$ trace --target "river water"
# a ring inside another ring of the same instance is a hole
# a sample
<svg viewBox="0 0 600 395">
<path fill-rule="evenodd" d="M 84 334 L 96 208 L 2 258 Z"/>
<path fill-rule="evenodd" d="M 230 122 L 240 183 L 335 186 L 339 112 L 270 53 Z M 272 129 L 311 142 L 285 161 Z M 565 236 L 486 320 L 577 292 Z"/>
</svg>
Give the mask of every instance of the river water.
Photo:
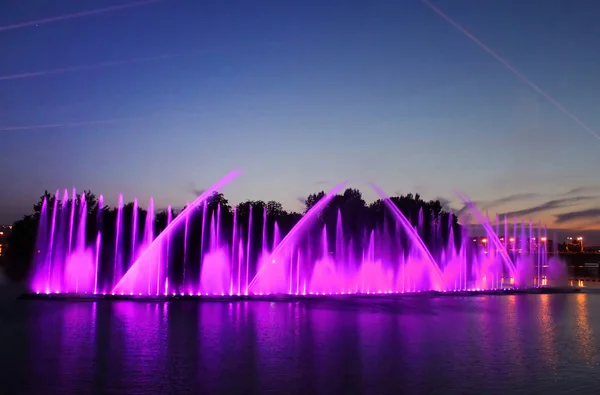
<svg viewBox="0 0 600 395">
<path fill-rule="evenodd" d="M 52 395 L 117 394 L 415 394 L 594 394 L 600 392 L 600 294 L 557 294 L 454 297 L 348 298 L 340 300 L 201 302 L 193 301 L 151 302 L 111 301 L 82 302 L 64 301 L 16 301 L 5 307 L 0 313 L 0 394 Z"/>
</svg>

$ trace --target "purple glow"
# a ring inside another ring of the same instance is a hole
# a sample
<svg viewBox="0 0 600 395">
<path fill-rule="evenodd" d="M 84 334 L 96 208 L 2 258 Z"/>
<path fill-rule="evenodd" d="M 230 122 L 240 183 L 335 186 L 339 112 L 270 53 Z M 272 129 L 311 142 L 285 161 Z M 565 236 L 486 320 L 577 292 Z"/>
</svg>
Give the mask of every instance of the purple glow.
<svg viewBox="0 0 600 395">
<path fill-rule="evenodd" d="M 327 212 L 328 206 L 347 183 L 340 184 L 323 197 L 292 227 L 281 233 L 278 221 L 268 220 L 266 207 L 254 211 L 251 204 L 242 215 L 239 208 L 232 212 L 224 210 L 220 203 L 207 200 L 226 183 L 236 176 L 235 172 L 225 177 L 175 216 L 170 209 L 155 216 L 164 215 L 164 230 L 155 236 L 154 202 L 151 198 L 146 212 L 140 211 L 137 202 L 124 206 L 121 195 L 111 225 L 104 229 L 103 197 L 98 200 L 97 229 L 88 229 L 88 204 L 84 193 L 77 199 L 68 199 L 68 194 L 59 202 L 59 191 L 52 201 L 43 200 L 36 244 L 36 257 L 32 288 L 33 292 L 80 294 L 85 293 L 158 297 L 174 295 L 223 296 L 290 294 L 295 295 L 327 295 L 407 293 L 434 290 L 448 292 L 537 287 L 560 282 L 563 276 L 560 261 L 548 258 L 547 232 L 530 224 L 528 233 L 524 223 L 510 235 L 507 219 L 502 224 L 497 216 L 493 227 L 468 198 L 460 195 L 488 234 L 484 239 L 474 239 L 466 233 L 455 235 L 451 219 L 444 228 L 439 218 L 432 218 L 432 224 L 427 223 L 421 210 L 415 228 L 382 189 L 373 186 L 382 198 L 383 222 L 352 228 L 340 209 Z M 502 228 L 504 237 L 497 235 Z"/>
<path fill-rule="evenodd" d="M 195 209 L 215 192 L 238 176 L 241 173 L 238 171 L 233 171 L 224 177 L 211 187 L 206 190 L 190 205 L 185 208 L 182 213 L 176 217 L 158 237 L 154 241 L 151 232 L 149 235 L 149 244 L 132 266 L 116 285 L 112 292 L 119 292 L 122 288 L 126 288 L 123 284 L 130 282 L 129 287 L 136 288 L 137 283 L 144 280 L 139 278 L 143 270 L 147 274 L 154 267 L 158 261 L 156 251 L 160 246 L 162 241 L 169 236 L 172 231 L 185 220 L 189 213 L 192 213 Z M 153 206 L 149 213 L 153 210 Z"/>
<path fill-rule="evenodd" d="M 331 200 L 347 183 L 347 180 L 331 190 L 308 211 L 277 246 L 274 242 L 275 247 L 273 252 L 267 255 L 266 242 L 265 238 L 266 232 L 263 232 L 263 250 L 259 269 L 254 278 L 247 287 L 246 295 L 259 279 L 259 276 L 264 276 L 267 289 L 277 289 L 277 293 L 284 293 L 283 288 L 286 285 L 282 281 L 283 272 L 285 268 L 283 263 L 286 259 L 286 255 L 289 255 L 290 251 L 286 251 L 286 247 L 299 241 L 298 239 L 304 236 L 307 228 L 318 216 Z M 266 210 L 263 214 L 266 220 Z M 260 286 L 257 289 L 265 288 Z M 250 255 L 250 251 L 248 251 L 248 256 Z"/>
<path fill-rule="evenodd" d="M 489 223 L 489 218 L 485 218 L 477 208 L 475 204 L 465 195 L 460 193 L 456 193 L 457 195 L 475 216 L 477 220 L 485 229 L 489 237 L 493 242 L 501 255 L 510 272 L 512 278 L 514 276 L 516 269 L 515 265 L 502 244 L 501 244 L 497 234 L 498 229 L 495 234 Z"/>
<path fill-rule="evenodd" d="M 420 251 L 431 269 L 434 273 L 435 278 L 433 279 L 436 283 L 436 287 L 439 291 L 443 286 L 443 275 L 434 259 L 418 234 L 406 218 L 398 208 L 382 190 L 374 184 L 371 185 L 381 197 L 386 205 L 393 213 L 398 222 L 408 234 L 412 242 Z M 419 219 L 420 227 L 423 228 L 423 213 L 421 209 Z"/>
</svg>

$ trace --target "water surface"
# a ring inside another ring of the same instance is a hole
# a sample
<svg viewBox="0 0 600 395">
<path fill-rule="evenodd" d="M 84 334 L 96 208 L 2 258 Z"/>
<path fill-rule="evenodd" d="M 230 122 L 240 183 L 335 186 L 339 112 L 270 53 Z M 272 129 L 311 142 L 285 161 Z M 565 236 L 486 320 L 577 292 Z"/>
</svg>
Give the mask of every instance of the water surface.
<svg viewBox="0 0 600 395">
<path fill-rule="evenodd" d="M 596 393 L 600 387 L 600 295 L 587 294 L 456 297 L 352 298 L 342 301 L 260 302 L 256 301 L 212 302 L 179 301 L 154 303 L 123 301 L 113 302 L 17 301 L 0 312 L 0 393 L 13 394 L 257 394 L 487 394 L 523 394 Z"/>
</svg>

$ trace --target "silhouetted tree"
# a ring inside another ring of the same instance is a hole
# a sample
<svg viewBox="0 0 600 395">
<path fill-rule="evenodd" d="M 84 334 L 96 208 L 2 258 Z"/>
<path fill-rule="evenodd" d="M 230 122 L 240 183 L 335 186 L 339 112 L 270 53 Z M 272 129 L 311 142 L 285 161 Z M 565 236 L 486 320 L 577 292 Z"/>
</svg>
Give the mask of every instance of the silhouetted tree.
<svg viewBox="0 0 600 395">
<path fill-rule="evenodd" d="M 55 195 L 45 190 L 43 195 L 40 198 L 39 202 L 34 205 L 34 214 L 40 214 L 43 204 L 44 200 L 48 201 L 47 202 L 47 207 L 52 207 L 54 203 L 55 199 Z"/>
<path fill-rule="evenodd" d="M 268 201 L 266 205 L 267 213 L 269 216 L 278 217 L 284 216 L 286 213 L 281 203 L 274 201 Z"/>
<path fill-rule="evenodd" d="M 305 213 L 309 211 L 314 205 L 324 197 L 325 197 L 326 193 L 322 191 L 315 194 L 310 194 L 305 200 Z"/>
<path fill-rule="evenodd" d="M 20 281 L 24 279 L 28 273 L 34 256 L 36 235 L 39 221 L 39 216 L 33 215 L 26 215 L 20 220 L 16 221 L 13 225 L 12 231 L 8 239 L 8 247 L 5 252 L 4 269 L 9 277 Z"/>
<path fill-rule="evenodd" d="M 120 225 L 117 230 L 118 209 L 105 206 L 100 210 L 98 197 L 90 191 L 84 191 L 87 209 L 86 240 L 88 245 L 93 245 L 100 231 L 102 235 L 100 259 L 110 263 L 101 270 L 113 270 L 114 265 L 120 265 L 123 271 L 134 261 L 139 253 L 132 248 L 149 232 L 147 221 L 148 212 L 140 207 L 135 215 L 133 202 L 127 203 L 122 208 Z M 208 251 L 208 241 L 215 228 L 211 228 L 211 221 L 220 213 L 219 231 L 228 240 L 234 231 L 233 211 L 229 202 L 221 192 L 214 192 L 207 200 L 186 214 L 185 225 L 177 227 L 170 236 L 169 259 L 173 264 L 169 265 L 169 274 L 181 278 L 188 276 L 198 278 L 203 252 Z M 351 238 L 357 240 L 364 239 L 366 229 L 378 229 L 382 232 L 394 231 L 396 223 L 389 209 L 381 199 L 367 205 L 359 190 L 350 188 L 332 198 L 323 211 L 318 214 L 320 220 L 315 226 L 326 227 L 331 247 L 335 245 L 336 228 L 341 226 L 347 243 Z M 236 205 L 237 230 L 247 248 L 249 216 L 252 207 L 252 228 L 250 239 L 252 260 L 257 257 L 265 243 L 272 243 L 277 223 L 281 238 L 290 231 L 301 218 L 302 214 L 287 212 L 279 202 L 272 201 L 249 200 Z M 25 216 L 14 224 L 8 243 L 6 269 L 13 278 L 23 279 L 27 274 L 34 256 L 36 235 L 44 200 L 46 201 L 47 219 L 52 218 L 56 195 L 45 191 L 33 208 L 33 213 Z M 398 196 L 389 199 L 417 227 L 420 215 L 424 221 L 420 231 L 425 242 L 431 244 L 437 242 L 435 238 L 447 239 L 451 227 L 457 236 L 461 235 L 457 218 L 444 211 L 441 203 L 437 200 L 425 201 L 418 195 L 410 195 Z M 158 209 L 151 224 L 154 237 L 167 227 L 168 221 L 168 211 Z M 322 191 L 308 195 L 305 201 L 305 214 L 327 195 Z M 70 195 L 65 205 L 59 200 L 56 210 L 72 209 L 72 202 Z M 81 210 L 81 195 L 77 195 L 74 210 Z M 172 218 L 182 214 L 172 211 Z M 115 245 L 119 231 L 119 248 Z M 103 273 L 103 277 L 111 277 L 109 273 Z M 120 255 L 114 256 L 117 249 Z"/>
<path fill-rule="evenodd" d="M 221 192 L 214 192 L 208 200 L 208 211 L 211 212 L 217 209 L 220 205 L 222 214 L 227 213 L 231 213 L 232 209 L 228 201 Z"/>
<path fill-rule="evenodd" d="M 254 230 L 258 226 L 261 221 L 264 212 L 266 207 L 266 203 L 262 201 L 247 200 L 247 201 L 238 204 L 236 208 L 239 223 L 248 224 L 250 213 L 250 208 L 252 208 L 252 219 Z"/>
<path fill-rule="evenodd" d="M 41 212 L 45 200 L 48 217 L 52 217 L 57 194 L 52 194 L 46 190 L 40 197 L 38 202 L 33 205 L 33 214 L 25 215 L 22 219 L 15 222 L 11 233 L 8 239 L 8 247 L 6 251 L 6 265 L 5 269 L 10 276 L 16 279 L 20 280 L 24 279 L 28 272 L 34 256 L 37 233 Z M 95 194 L 88 190 L 84 190 L 88 220 L 85 235 L 88 242 L 93 238 L 91 230 L 97 227 L 96 218 L 98 210 L 98 200 Z M 75 212 L 80 214 L 81 206 L 81 193 L 75 196 Z M 73 200 L 71 194 L 65 204 L 65 209 L 69 211 L 69 216 L 73 206 Z M 60 201 L 57 205 L 57 211 L 63 211 L 63 202 Z"/>
</svg>

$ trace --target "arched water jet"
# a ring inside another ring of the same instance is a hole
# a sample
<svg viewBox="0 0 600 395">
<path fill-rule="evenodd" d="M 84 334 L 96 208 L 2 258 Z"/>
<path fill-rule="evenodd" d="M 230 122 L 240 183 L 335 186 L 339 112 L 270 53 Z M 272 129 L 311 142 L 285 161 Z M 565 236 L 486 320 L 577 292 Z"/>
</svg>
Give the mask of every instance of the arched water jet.
<svg viewBox="0 0 600 395">
<path fill-rule="evenodd" d="M 462 200 L 465 205 L 469 210 L 475 217 L 478 222 L 482 225 L 495 246 L 500 253 L 506 265 L 510 272 L 511 277 L 514 277 L 516 268 L 514 263 L 510 257 L 494 231 L 489 224 L 489 223 L 476 206 L 467 196 L 458 192 L 455 192 L 458 197 Z"/>
<path fill-rule="evenodd" d="M 424 235 L 427 239 L 421 239 L 443 274 L 443 288 L 435 287 L 435 275 L 416 241 L 400 221 L 387 215 L 389 200 L 370 206 L 353 204 L 361 197 L 351 191 L 333 196 L 331 202 L 321 199 L 308 215 L 324 225 L 308 227 L 305 220 L 298 225 L 299 217 L 274 214 L 267 230 L 263 204 L 250 204 L 243 213 L 243 222 L 236 209 L 232 214 L 226 205 L 215 202 L 183 217 L 187 230 L 182 226 L 164 235 L 165 242 L 156 245 L 157 253 L 149 255 L 146 259 L 157 258 L 153 263 L 137 262 L 136 256 L 154 244 L 154 230 L 171 225 L 172 210 L 160 211 L 155 220 L 152 198 L 147 211 L 140 211 L 138 228 L 137 204 L 126 205 L 121 218 L 123 233 L 117 232 L 118 206 L 102 225 L 102 196 L 97 206 L 89 205 L 90 214 L 96 211 L 96 243 L 86 244 L 82 232 L 86 227 L 85 193 L 78 201 L 74 222 L 70 227 L 73 205 L 67 194 L 60 203 L 47 198 L 40 205 L 38 240 L 39 252 L 32 290 L 38 292 L 77 294 L 90 293 L 110 293 L 113 279 L 115 242 L 118 238 L 123 271 L 134 263 L 134 276 L 117 293 L 126 297 L 206 296 L 243 295 L 254 275 L 265 267 L 265 271 L 253 285 L 251 295 L 284 294 L 320 295 L 358 293 L 368 294 L 414 292 L 436 289 L 448 292 L 503 289 L 509 283 L 523 287 L 546 286 L 551 274 L 560 270 L 545 266 L 548 260 L 540 245 L 527 245 L 526 236 L 546 239 L 547 231 L 523 224 L 516 243 L 525 251 L 514 258 L 519 273 L 509 279 L 500 251 L 486 248 L 494 245 L 492 235 L 503 229 L 498 216 L 494 224 L 485 219 L 484 224 L 497 229 L 484 238 L 469 238 L 465 227 L 458 231 L 451 216 L 444 217 L 429 209 L 415 211 L 413 220 L 420 225 L 411 229 Z M 508 246 L 508 223 L 505 217 L 503 246 Z M 295 223 L 294 235 L 290 243 L 289 226 Z M 52 266 L 51 282 L 47 280 L 48 265 Z M 281 246 L 281 235 L 289 240 Z M 58 206 L 58 211 L 51 212 L 53 206 Z"/>
<path fill-rule="evenodd" d="M 267 264 L 262 266 L 248 285 L 247 289 L 251 290 L 259 277 L 269 268 L 271 263 L 276 265 L 277 261 L 277 258 L 283 249 L 289 245 L 287 244 L 296 244 L 298 237 L 303 235 L 299 233 L 304 230 L 317 216 L 327 205 L 340 190 L 346 185 L 348 181 L 344 181 L 332 189 L 311 208 L 282 240 L 274 249 L 267 260 Z"/>
<path fill-rule="evenodd" d="M 197 207 L 209 198 L 216 192 L 228 183 L 234 179 L 240 174 L 239 169 L 231 172 L 206 190 L 177 216 L 158 236 L 141 254 L 132 266 L 116 285 L 113 289 L 113 293 L 124 292 L 130 288 L 124 285 L 131 281 L 142 281 L 138 276 L 140 272 L 142 264 L 149 265 L 155 264 L 160 260 L 156 259 L 156 251 L 161 242 L 183 222 L 193 211 Z"/>
<path fill-rule="evenodd" d="M 423 255 L 429 264 L 435 275 L 436 287 L 438 289 L 442 289 L 444 281 L 442 273 L 437 263 L 422 240 L 417 232 L 404 215 L 385 193 L 384 191 L 375 184 L 371 183 L 371 187 L 378 193 L 384 202 L 391 210 L 394 215 L 419 250 Z"/>
</svg>

